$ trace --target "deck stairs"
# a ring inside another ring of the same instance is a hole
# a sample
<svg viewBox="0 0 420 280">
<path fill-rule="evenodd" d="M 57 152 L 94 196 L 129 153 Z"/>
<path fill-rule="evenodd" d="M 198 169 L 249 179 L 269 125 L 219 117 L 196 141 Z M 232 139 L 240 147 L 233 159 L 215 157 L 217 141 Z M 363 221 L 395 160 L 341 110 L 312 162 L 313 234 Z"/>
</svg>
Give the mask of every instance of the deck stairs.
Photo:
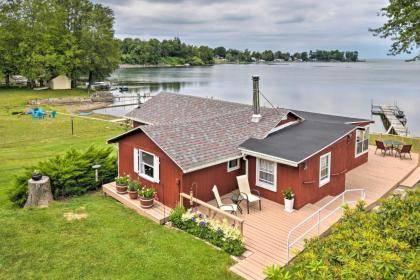
<svg viewBox="0 0 420 280">
<path fill-rule="evenodd" d="M 420 166 L 419 166 L 399 185 L 403 187 L 407 187 L 411 188 L 420 183 Z"/>
</svg>

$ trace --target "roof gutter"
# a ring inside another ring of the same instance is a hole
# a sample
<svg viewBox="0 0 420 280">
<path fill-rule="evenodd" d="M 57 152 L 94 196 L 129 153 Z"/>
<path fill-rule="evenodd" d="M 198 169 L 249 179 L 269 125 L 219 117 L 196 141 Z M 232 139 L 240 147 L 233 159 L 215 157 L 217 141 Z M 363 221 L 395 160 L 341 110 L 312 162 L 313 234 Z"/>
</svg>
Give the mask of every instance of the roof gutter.
<svg viewBox="0 0 420 280">
<path fill-rule="evenodd" d="M 247 155 L 252 156 L 259 158 L 261 158 L 267 160 L 272 161 L 290 166 L 294 167 L 298 167 L 298 162 L 293 161 L 281 158 L 258 152 L 253 151 L 239 147 L 238 149 L 241 151 L 243 156 Z"/>
</svg>

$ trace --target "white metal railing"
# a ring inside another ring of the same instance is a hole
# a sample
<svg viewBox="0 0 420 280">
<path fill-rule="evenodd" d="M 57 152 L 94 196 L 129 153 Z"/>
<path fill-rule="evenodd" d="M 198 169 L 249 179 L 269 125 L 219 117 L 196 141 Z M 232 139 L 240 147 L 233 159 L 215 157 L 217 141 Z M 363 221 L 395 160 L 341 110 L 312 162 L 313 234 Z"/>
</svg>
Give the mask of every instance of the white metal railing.
<svg viewBox="0 0 420 280">
<path fill-rule="evenodd" d="M 316 227 L 317 229 L 317 235 L 320 235 L 320 226 L 323 221 L 327 219 L 336 212 L 341 209 L 344 204 L 349 204 L 356 203 L 358 200 L 352 200 L 346 201 L 345 194 L 348 193 L 360 192 L 360 199 L 365 201 L 366 194 L 364 189 L 350 189 L 346 190 L 323 206 L 299 223 L 289 231 L 287 238 L 287 265 L 290 260 L 290 250 L 292 247 L 294 245 L 303 238 Z M 316 223 L 313 225 L 298 237 L 293 240 L 290 240 L 293 233 L 308 221 L 315 217 L 317 219 Z M 321 218 L 321 211 L 327 207 L 335 202 L 341 200 L 341 204 L 330 212 L 326 216 Z"/>
</svg>

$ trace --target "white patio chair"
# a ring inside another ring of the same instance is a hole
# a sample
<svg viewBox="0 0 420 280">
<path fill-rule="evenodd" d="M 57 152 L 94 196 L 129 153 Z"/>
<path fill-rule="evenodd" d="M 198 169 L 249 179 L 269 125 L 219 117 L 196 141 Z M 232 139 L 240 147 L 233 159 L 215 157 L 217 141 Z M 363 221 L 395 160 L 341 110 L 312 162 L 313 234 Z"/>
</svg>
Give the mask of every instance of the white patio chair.
<svg viewBox="0 0 420 280">
<path fill-rule="evenodd" d="M 249 204 L 255 202 L 259 201 L 259 208 L 261 212 L 261 200 L 259 191 L 255 189 L 251 190 L 248 179 L 247 175 L 239 175 L 241 176 L 237 176 L 237 180 L 240 193 L 244 198 L 247 202 L 247 211 L 249 215 Z M 255 194 L 251 193 L 254 192 Z"/>
<path fill-rule="evenodd" d="M 236 214 L 238 207 L 235 203 L 227 204 L 222 203 L 222 200 L 220 196 L 216 185 L 213 186 L 212 190 L 216 199 L 217 205 L 220 210 L 229 212 L 233 214 Z"/>
</svg>

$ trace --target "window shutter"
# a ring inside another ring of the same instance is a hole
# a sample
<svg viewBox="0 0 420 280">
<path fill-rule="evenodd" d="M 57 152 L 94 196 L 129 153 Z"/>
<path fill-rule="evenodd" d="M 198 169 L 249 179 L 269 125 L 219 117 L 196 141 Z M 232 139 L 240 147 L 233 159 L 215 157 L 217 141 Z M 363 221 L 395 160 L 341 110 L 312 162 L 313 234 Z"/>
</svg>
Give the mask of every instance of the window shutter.
<svg viewBox="0 0 420 280">
<path fill-rule="evenodd" d="M 160 164 L 159 157 L 155 156 L 154 157 L 154 179 L 156 183 L 159 183 L 160 181 Z"/>
<path fill-rule="evenodd" d="M 133 161 L 134 171 L 137 173 L 139 173 L 139 151 L 138 149 L 134 149 L 134 154 Z"/>
</svg>

